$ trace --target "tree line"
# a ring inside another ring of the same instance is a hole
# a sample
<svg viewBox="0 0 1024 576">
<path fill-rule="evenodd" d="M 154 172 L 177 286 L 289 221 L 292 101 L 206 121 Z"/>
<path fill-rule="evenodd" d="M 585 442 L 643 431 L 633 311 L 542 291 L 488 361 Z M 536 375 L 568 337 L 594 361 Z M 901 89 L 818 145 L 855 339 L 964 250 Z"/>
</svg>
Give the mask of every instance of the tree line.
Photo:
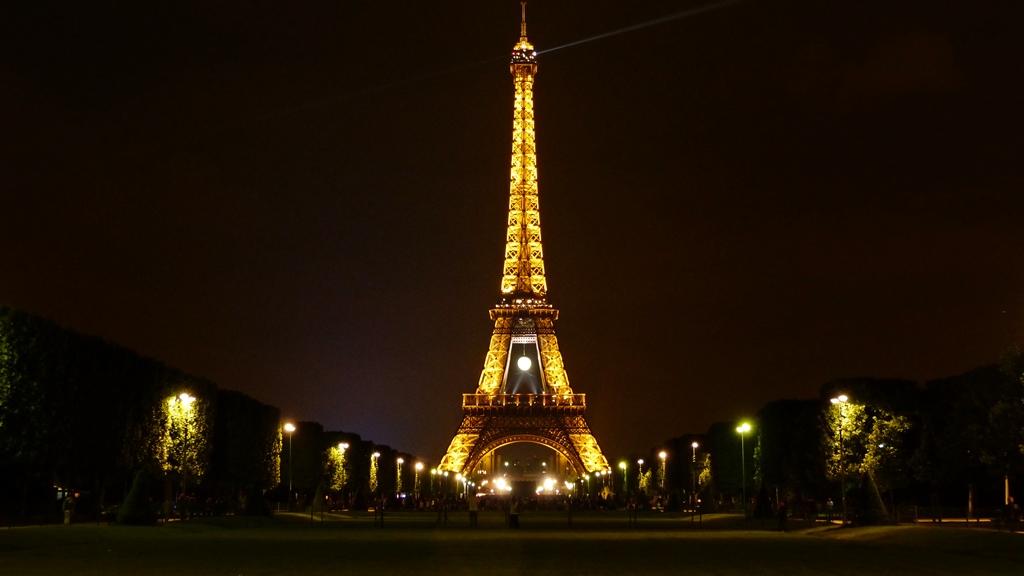
<svg viewBox="0 0 1024 576">
<path fill-rule="evenodd" d="M 362 440 L 357 434 L 324 431 L 320 423 L 300 422 L 293 433 L 283 432 L 280 410 L 236 391 L 222 390 L 214 384 L 102 339 L 67 330 L 52 321 L 0 305 L 0 522 L 53 521 L 69 495 L 75 499 L 78 517 L 97 517 L 121 503 L 134 483 L 141 485 L 142 499 L 155 513 L 175 513 L 187 503 L 199 510 L 264 511 L 268 500 L 308 507 L 319 489 L 330 495 L 366 498 L 372 467 L 381 488 L 393 489 L 398 482 L 397 451 Z M 347 444 L 344 454 L 337 446 Z"/>
<path fill-rule="evenodd" d="M 327 506 L 366 507 L 381 494 L 433 495 L 453 491 L 452 479 L 435 478 L 410 455 L 342 431 L 325 431 L 319 422 L 299 422 L 286 431 L 279 409 L 106 341 L 67 330 L 48 320 L 0 305 L 0 523 L 55 519 L 66 496 L 78 494 L 78 514 L 88 517 L 121 503 L 135 480 L 143 500 L 165 514 L 180 513 L 181 505 L 263 513 L 268 502 L 291 509 L 314 510 Z M 822 385 L 818 399 L 781 399 L 766 404 L 749 420 L 750 432 L 737 433 L 738 422 L 716 423 L 703 433 L 671 438 L 637 464 L 637 458 L 616 462 L 607 482 L 614 492 L 644 493 L 680 505 L 700 501 L 703 509 L 745 509 L 757 513 L 786 501 L 792 510 L 844 501 L 850 515 L 867 522 L 891 518 L 900 505 L 952 507 L 980 517 L 1002 504 L 1024 476 L 1024 360 L 1016 349 L 1007 352 L 999 363 L 922 385 L 906 380 L 868 378 L 840 379 Z"/>
<path fill-rule="evenodd" d="M 891 521 L 899 508 L 917 507 L 938 520 L 944 512 L 974 518 L 996 516 L 1024 478 L 1024 359 L 1017 349 L 1006 351 L 1000 362 L 953 377 L 929 381 L 921 385 L 909 380 L 870 378 L 838 379 L 822 385 L 817 399 L 780 399 L 767 404 L 748 420 L 750 431 L 742 435 L 736 430 L 741 422 L 715 423 L 703 434 L 688 434 L 668 440 L 659 450 L 667 452 L 666 481 L 683 504 L 697 496 L 706 508 L 746 509 L 752 514 L 769 514 L 782 501 L 792 510 L 815 506 L 822 511 L 830 498 L 837 516 L 845 500 L 850 519 L 865 523 Z M 747 503 L 739 502 L 746 487 Z"/>
</svg>

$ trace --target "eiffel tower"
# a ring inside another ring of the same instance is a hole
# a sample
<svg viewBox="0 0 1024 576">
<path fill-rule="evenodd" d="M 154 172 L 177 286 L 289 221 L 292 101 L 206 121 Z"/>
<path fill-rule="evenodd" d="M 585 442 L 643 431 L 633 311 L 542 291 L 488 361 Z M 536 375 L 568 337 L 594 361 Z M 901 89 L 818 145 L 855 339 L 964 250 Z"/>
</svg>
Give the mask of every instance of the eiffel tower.
<svg viewBox="0 0 1024 576">
<path fill-rule="evenodd" d="M 572 393 L 553 327 L 559 313 L 547 300 L 547 287 L 541 241 L 532 87 L 537 70 L 536 54 L 526 35 L 525 2 L 522 2 L 521 37 L 513 48 L 510 68 L 514 78 L 515 95 L 508 223 L 500 302 L 490 312 L 494 328 L 476 393 L 463 395 L 463 420 L 437 470 L 467 475 L 473 473 L 488 454 L 507 444 L 527 442 L 546 446 L 561 455 L 578 476 L 611 469 L 585 419 L 585 395 Z"/>
</svg>

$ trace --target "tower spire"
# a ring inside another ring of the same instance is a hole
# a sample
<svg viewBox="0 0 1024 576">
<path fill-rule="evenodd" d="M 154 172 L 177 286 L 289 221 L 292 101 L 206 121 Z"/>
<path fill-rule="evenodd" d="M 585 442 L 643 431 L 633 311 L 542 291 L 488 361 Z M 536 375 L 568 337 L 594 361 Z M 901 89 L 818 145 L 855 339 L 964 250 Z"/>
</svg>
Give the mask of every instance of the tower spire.
<svg viewBox="0 0 1024 576">
<path fill-rule="evenodd" d="M 526 1 L 522 1 L 521 4 L 522 15 L 521 26 L 521 34 L 520 41 L 525 42 L 527 37 L 526 28 Z"/>
<path fill-rule="evenodd" d="M 532 86 L 537 70 L 536 53 L 526 37 L 525 2 L 522 3 L 521 37 L 513 49 L 510 66 L 514 79 L 515 88 L 509 210 L 503 275 L 501 289 L 503 295 L 514 295 L 542 299 L 547 293 L 540 228 Z"/>
</svg>

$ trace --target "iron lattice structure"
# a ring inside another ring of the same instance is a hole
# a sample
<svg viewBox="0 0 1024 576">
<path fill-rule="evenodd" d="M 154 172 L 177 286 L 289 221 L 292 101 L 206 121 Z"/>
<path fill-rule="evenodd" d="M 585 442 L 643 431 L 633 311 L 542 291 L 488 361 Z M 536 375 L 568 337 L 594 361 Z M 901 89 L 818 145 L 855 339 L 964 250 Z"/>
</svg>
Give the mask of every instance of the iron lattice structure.
<svg viewBox="0 0 1024 576">
<path fill-rule="evenodd" d="M 547 446 L 562 454 L 579 475 L 611 469 L 585 419 L 585 395 L 572 393 L 553 327 L 559 312 L 547 302 L 547 288 L 541 238 L 533 102 L 533 85 L 537 67 L 534 49 L 527 39 L 524 1 L 520 40 L 513 48 L 510 68 L 514 78 L 515 93 L 508 221 L 500 303 L 489 312 L 494 328 L 476 392 L 463 397 L 463 420 L 439 466 L 439 470 L 466 474 L 473 471 L 486 454 L 509 443 L 530 442 Z M 529 362 L 515 374 L 511 365 L 513 348 L 520 345 Z M 515 388 L 525 378 L 535 387 L 527 393 L 517 393 Z"/>
</svg>

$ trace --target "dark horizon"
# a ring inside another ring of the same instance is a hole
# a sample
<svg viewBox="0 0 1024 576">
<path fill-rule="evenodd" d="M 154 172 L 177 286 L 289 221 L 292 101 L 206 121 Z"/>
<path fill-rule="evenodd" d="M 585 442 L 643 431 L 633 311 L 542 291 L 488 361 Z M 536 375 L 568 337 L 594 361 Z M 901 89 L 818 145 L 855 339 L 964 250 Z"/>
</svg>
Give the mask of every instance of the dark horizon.
<svg viewBox="0 0 1024 576">
<path fill-rule="evenodd" d="M 506 58 L 519 33 L 519 4 L 512 1 L 469 6 L 343 6 L 328 2 L 253 7 L 240 3 L 8 5 L 0 9 L 0 65 L 9 149 L 0 160 L 0 302 L 117 343 L 280 408 L 285 418 L 314 421 L 426 457 L 441 457 L 461 418 L 461 394 L 474 392 L 492 329 L 486 313 L 498 300 L 508 190 L 512 89 Z M 821 385 L 836 378 L 866 376 L 924 381 L 956 375 L 993 361 L 1024 337 L 1024 263 L 1020 255 L 1024 140 L 1022 46 L 1008 13 L 966 2 L 742 2 L 672 20 L 702 4 L 667 0 L 635 4 L 538 1 L 527 5 L 528 36 L 540 53 L 535 91 L 541 218 L 551 303 L 561 311 L 556 330 L 572 388 L 587 395 L 587 418 L 606 455 L 637 453 L 719 421 L 739 420 L 775 398 L 815 398 Z"/>
</svg>

